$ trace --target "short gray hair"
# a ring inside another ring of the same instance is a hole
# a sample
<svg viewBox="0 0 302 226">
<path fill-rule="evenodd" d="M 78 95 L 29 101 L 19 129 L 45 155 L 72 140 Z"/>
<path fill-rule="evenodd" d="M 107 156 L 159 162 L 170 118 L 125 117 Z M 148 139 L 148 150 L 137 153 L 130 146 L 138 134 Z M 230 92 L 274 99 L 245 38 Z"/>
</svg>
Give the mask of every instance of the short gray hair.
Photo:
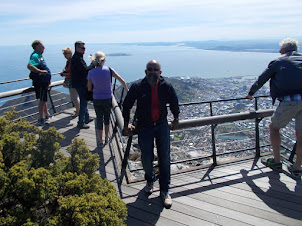
<svg viewBox="0 0 302 226">
<path fill-rule="evenodd" d="M 297 51 L 298 49 L 298 41 L 294 39 L 290 38 L 285 38 L 287 39 L 283 39 L 279 44 L 281 48 L 281 49 L 285 49 L 287 51 L 285 52 L 292 51 Z"/>
</svg>

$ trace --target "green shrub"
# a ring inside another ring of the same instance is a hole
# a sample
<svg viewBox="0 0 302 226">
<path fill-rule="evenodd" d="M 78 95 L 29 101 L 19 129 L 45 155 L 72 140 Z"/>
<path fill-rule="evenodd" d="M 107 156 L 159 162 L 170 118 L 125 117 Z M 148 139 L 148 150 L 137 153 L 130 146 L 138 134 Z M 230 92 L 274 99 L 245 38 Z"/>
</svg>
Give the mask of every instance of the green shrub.
<svg viewBox="0 0 302 226">
<path fill-rule="evenodd" d="M 64 137 L 53 127 L 44 131 L 22 119 L 14 120 L 15 112 L 11 111 L 0 117 L 0 225 L 119 225 L 123 225 L 127 215 L 127 210 L 125 204 L 119 197 L 114 186 L 107 179 L 102 179 L 99 175 L 95 173 L 98 167 L 99 157 L 97 154 L 91 154 L 83 139 L 74 139 L 68 150 L 70 157 L 65 156 L 59 151 L 60 147 L 59 143 Z"/>
</svg>

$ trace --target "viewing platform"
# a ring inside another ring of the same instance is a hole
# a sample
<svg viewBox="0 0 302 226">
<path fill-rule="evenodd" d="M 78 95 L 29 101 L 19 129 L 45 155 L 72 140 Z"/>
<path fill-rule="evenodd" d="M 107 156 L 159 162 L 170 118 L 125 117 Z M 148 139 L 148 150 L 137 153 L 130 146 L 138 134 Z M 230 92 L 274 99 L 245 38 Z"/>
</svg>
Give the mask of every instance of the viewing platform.
<svg viewBox="0 0 302 226">
<path fill-rule="evenodd" d="M 145 181 L 128 183 L 125 177 L 121 176 L 121 155 L 120 151 L 122 146 L 117 136 L 112 133 L 112 123 L 110 132 L 111 142 L 102 149 L 96 147 L 96 132 L 93 122 L 90 123 L 90 129 L 80 130 L 76 127 L 77 119 L 71 119 L 73 109 L 68 109 L 55 115 L 49 125 L 57 128 L 66 138 L 61 144 L 62 152 L 66 152 L 66 147 L 71 144 L 72 139 L 76 137 L 83 138 L 91 151 L 99 153 L 100 159 L 99 173 L 102 178 L 106 178 L 114 184 L 121 199 L 127 204 L 128 214 L 127 225 L 302 225 L 302 183 L 291 178 L 288 172 L 278 174 L 270 169 L 263 166 L 257 158 L 191 171 L 173 174 L 171 178 L 171 187 L 170 191 L 173 202 L 172 208 L 168 210 L 163 207 L 159 194 L 158 180 L 155 184 L 155 192 L 148 197 L 144 191 Z M 95 117 L 94 111 L 90 110 L 91 117 Z"/>
<path fill-rule="evenodd" d="M 121 199 L 126 203 L 128 211 L 127 225 L 275 225 L 302 225 L 302 182 L 293 179 L 288 172 L 284 163 L 282 173 L 277 173 L 261 164 L 260 157 L 271 153 L 269 145 L 259 141 L 259 123 L 262 119 L 271 115 L 274 110 L 260 110 L 256 108 L 254 112 L 238 113 L 223 115 L 213 115 L 212 106 L 215 101 L 205 103 L 210 105 L 210 116 L 192 120 L 181 120 L 179 131 L 191 128 L 209 126 L 209 137 L 212 137 L 212 144 L 206 148 L 206 155 L 183 160 L 172 161 L 173 170 L 172 171 L 170 191 L 173 202 L 171 209 L 165 209 L 159 196 L 159 187 L 157 179 L 153 194 L 148 197 L 144 191 L 145 182 L 141 176 L 133 177 L 130 172 L 136 172 L 142 169 L 129 167 L 128 157 L 132 138 L 123 136 L 121 131 L 123 122 L 118 104 L 114 101 L 110 124 L 110 142 L 102 149 L 97 147 L 96 131 L 94 122 L 89 123 L 90 129 L 80 129 L 76 127 L 78 119 L 72 119 L 73 109 L 67 96 L 51 90 L 49 94 L 51 98 L 48 104 L 50 110 L 54 115 L 43 129 L 53 126 L 66 137 L 60 144 L 62 153 L 68 155 L 66 150 L 74 138 L 82 138 L 92 153 L 98 153 L 100 158 L 99 168 L 97 172 L 101 177 L 109 180 L 115 187 Z M 227 143 L 220 147 L 217 142 L 217 135 L 214 130 L 218 125 L 240 120 L 252 120 L 255 125 L 249 133 L 252 138 L 253 147 L 247 147 L 243 150 L 234 150 L 233 142 Z M 34 113 L 32 109 L 36 110 L 36 104 L 30 96 L 26 96 L 31 89 L 22 89 L 0 94 L 0 98 L 6 98 L 24 94 L 11 101 L 19 112 L 28 103 L 33 106 L 29 112 L 22 111 L 22 116 L 35 124 Z M 223 155 L 235 156 L 245 152 L 250 153 L 237 159 L 233 158 L 221 159 Z M 179 164 L 190 162 L 193 167 L 178 169 Z M 89 105 L 89 111 L 92 118 L 96 117 L 92 105 Z M 227 146 L 230 151 L 221 154 L 220 149 Z M 62 82 L 54 82 L 52 88 L 62 85 Z M 208 160 L 202 164 L 198 161 Z"/>
</svg>

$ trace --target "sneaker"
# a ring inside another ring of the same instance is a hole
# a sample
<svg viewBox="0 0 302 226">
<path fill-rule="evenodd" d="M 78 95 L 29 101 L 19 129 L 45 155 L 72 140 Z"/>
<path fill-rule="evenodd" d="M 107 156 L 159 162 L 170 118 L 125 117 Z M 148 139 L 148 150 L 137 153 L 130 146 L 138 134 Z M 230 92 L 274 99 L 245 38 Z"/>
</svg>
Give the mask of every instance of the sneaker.
<svg viewBox="0 0 302 226">
<path fill-rule="evenodd" d="M 41 118 L 40 120 L 39 118 L 37 125 L 39 126 L 43 126 L 47 124 L 45 121 L 45 119 Z"/>
<path fill-rule="evenodd" d="M 170 209 L 172 205 L 172 199 L 168 192 L 162 192 L 161 190 L 160 195 L 162 200 L 165 208 L 168 209 Z"/>
<path fill-rule="evenodd" d="M 51 114 L 47 115 L 49 116 L 45 116 L 45 119 L 46 121 L 53 117 L 53 115 Z"/>
<path fill-rule="evenodd" d="M 73 119 L 78 117 L 78 114 L 76 113 L 70 117 Z"/>
<path fill-rule="evenodd" d="M 89 119 L 85 121 L 85 124 L 88 124 L 94 120 L 93 118 L 89 118 Z"/>
<path fill-rule="evenodd" d="M 97 142 L 97 146 L 98 148 L 102 148 L 106 145 L 105 144 L 101 142 L 100 143 L 98 139 Z"/>
<path fill-rule="evenodd" d="M 267 159 L 261 159 L 262 164 L 263 164 L 267 167 L 269 167 L 274 170 L 281 171 L 282 169 L 282 163 L 276 163 L 274 159 L 275 158 L 269 158 Z"/>
<path fill-rule="evenodd" d="M 147 194 L 150 195 L 153 193 L 153 182 L 147 182 L 145 188 L 144 189 Z"/>
<path fill-rule="evenodd" d="M 290 166 L 286 166 L 288 167 L 288 171 L 291 173 L 292 177 L 297 178 L 295 179 L 300 179 L 302 174 L 302 170 L 297 170 L 293 168 L 293 165 L 288 165 Z"/>
<path fill-rule="evenodd" d="M 80 129 L 88 129 L 91 127 L 88 125 L 83 124 L 79 124 L 76 126 Z"/>
</svg>

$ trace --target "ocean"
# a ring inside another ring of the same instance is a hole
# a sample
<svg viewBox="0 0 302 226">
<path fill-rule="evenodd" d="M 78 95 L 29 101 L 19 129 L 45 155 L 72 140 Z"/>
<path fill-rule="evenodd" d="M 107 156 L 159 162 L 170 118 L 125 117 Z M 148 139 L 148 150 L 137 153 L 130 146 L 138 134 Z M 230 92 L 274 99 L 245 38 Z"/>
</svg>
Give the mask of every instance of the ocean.
<svg viewBox="0 0 302 226">
<path fill-rule="evenodd" d="M 267 66 L 270 61 L 279 55 L 279 53 L 245 52 L 234 52 L 198 49 L 184 46 L 149 46 L 117 44 L 91 44 L 87 43 L 84 58 L 87 64 L 90 63 L 88 58 L 89 54 L 93 54 L 97 51 L 102 51 L 109 55 L 106 58 L 106 65 L 113 68 L 124 78 L 126 82 L 131 82 L 143 77 L 146 64 L 149 60 L 154 59 L 158 60 L 161 64 L 162 68 L 162 75 L 168 77 L 177 77 L 181 76 L 186 77 L 215 78 L 219 78 L 239 76 L 253 76 L 256 78 Z M 27 78 L 29 74 L 27 67 L 28 60 L 32 50 L 30 42 L 28 46 L 0 46 L 1 55 L 0 58 L 0 82 L 3 82 L 18 79 Z M 67 45 L 48 45 L 44 43 L 45 47 L 44 58 L 52 73 L 60 72 L 64 67 L 66 62 L 61 50 L 64 47 L 69 46 L 74 49 L 73 44 Z M 22 82 L 0 85 L 0 92 L 31 86 L 31 80 Z M 61 75 L 53 75 L 52 81 L 62 80 Z"/>
</svg>

